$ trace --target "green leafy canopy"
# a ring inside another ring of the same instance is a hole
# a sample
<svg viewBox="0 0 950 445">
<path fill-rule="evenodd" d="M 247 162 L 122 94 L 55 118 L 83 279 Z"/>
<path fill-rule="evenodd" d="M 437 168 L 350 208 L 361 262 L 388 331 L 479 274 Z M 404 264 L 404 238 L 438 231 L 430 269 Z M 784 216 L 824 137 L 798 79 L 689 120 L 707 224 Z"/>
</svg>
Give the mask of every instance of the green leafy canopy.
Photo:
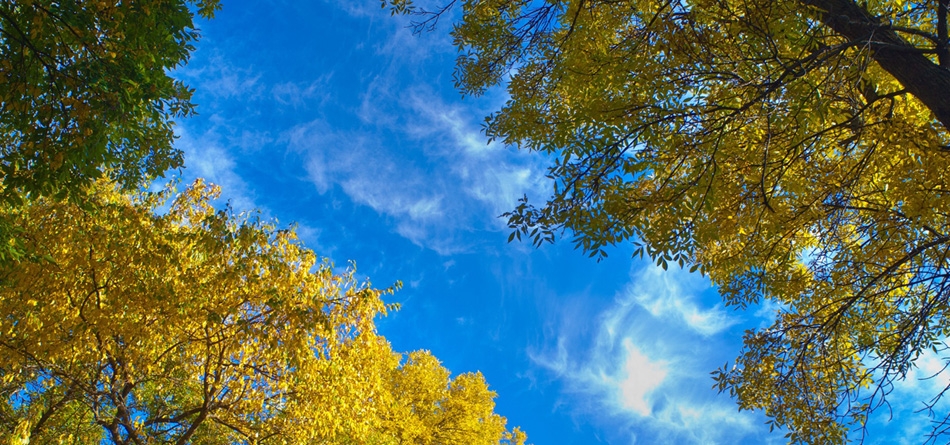
<svg viewBox="0 0 950 445">
<path fill-rule="evenodd" d="M 18 206 L 26 196 L 50 196 L 81 199 L 84 189 L 105 174 L 128 188 L 139 185 L 144 178 L 157 176 L 182 165 L 182 153 L 173 146 L 173 119 L 191 114 L 195 108 L 190 101 L 192 90 L 169 75 L 169 71 L 186 63 L 199 35 L 193 21 L 195 13 L 209 19 L 219 7 L 218 0 L 184 1 L 135 1 L 32 0 L 0 3 L 0 199 Z"/>
</svg>

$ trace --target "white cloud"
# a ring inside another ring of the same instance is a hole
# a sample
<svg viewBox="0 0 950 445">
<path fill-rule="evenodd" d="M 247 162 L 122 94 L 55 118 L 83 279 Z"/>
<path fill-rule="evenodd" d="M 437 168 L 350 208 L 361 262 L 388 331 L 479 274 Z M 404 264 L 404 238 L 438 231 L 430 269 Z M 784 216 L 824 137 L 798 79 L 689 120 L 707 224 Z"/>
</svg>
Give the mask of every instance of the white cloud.
<svg viewBox="0 0 950 445">
<path fill-rule="evenodd" d="M 426 87 L 415 87 L 406 92 L 408 111 L 415 118 L 405 126 L 405 133 L 416 141 L 432 141 L 437 148 L 429 156 L 448 160 L 447 166 L 459 180 L 465 193 L 487 207 L 493 218 L 516 207 L 518 199 L 525 195 L 533 198 L 546 197 L 550 187 L 549 180 L 544 176 L 547 160 L 537 153 L 527 153 L 504 147 L 497 143 L 488 143 L 478 124 L 481 118 L 480 112 L 445 103 Z M 504 221 L 495 219 L 496 227 L 504 227 Z M 500 103 L 504 100 L 500 98 L 493 101 Z"/>
<path fill-rule="evenodd" d="M 736 439 L 755 430 L 757 421 L 748 413 L 739 413 L 734 406 L 724 403 L 704 402 L 683 398 L 672 397 L 653 417 L 654 423 L 651 427 L 661 439 L 655 440 L 654 443 L 732 444 L 738 442 Z M 780 435 L 770 437 L 766 443 L 786 443 Z"/>
<path fill-rule="evenodd" d="M 505 231 L 505 221 L 496 217 L 513 208 L 524 193 L 537 197 L 547 183 L 543 175 L 543 161 L 537 156 L 502 148 L 497 145 L 485 149 L 484 137 L 475 123 L 482 118 L 478 112 L 447 104 L 427 86 L 413 86 L 407 90 L 392 84 L 392 77 L 378 77 L 366 86 L 363 104 L 357 112 L 362 124 L 348 129 L 333 128 L 321 118 L 285 131 L 281 140 L 305 159 L 309 179 L 320 193 L 326 193 L 337 186 L 353 200 L 393 219 L 394 231 L 417 244 L 447 254 L 469 250 L 466 234 L 474 230 Z M 379 134 L 388 134 L 392 137 L 384 140 Z"/>
<path fill-rule="evenodd" d="M 927 348 L 915 362 L 915 366 L 908 374 L 906 379 L 901 382 L 899 389 L 912 393 L 920 399 L 928 399 L 950 388 L 950 373 L 947 368 L 950 363 L 950 357 L 943 356 Z M 948 345 L 944 340 L 942 347 L 945 352 Z"/>
<path fill-rule="evenodd" d="M 285 82 L 276 84 L 270 88 L 274 100 L 283 105 L 289 105 L 298 108 L 314 100 L 320 105 L 324 103 L 330 98 L 329 85 L 333 77 L 333 73 L 329 72 L 308 83 Z"/>
<path fill-rule="evenodd" d="M 185 168 L 181 175 L 184 182 L 189 183 L 197 178 L 201 178 L 222 188 L 222 197 L 230 202 L 233 208 L 238 211 L 250 211 L 261 208 L 255 202 L 253 195 L 246 183 L 236 171 L 236 163 L 231 152 L 222 145 L 221 139 L 215 128 L 197 135 L 192 134 L 186 127 L 179 126 L 176 131 L 178 138 L 175 143 L 176 148 L 181 149 L 185 155 Z"/>
<path fill-rule="evenodd" d="M 705 336 L 714 335 L 737 323 L 738 319 L 731 316 L 717 304 L 711 308 L 700 308 L 695 301 L 695 296 L 701 292 L 703 287 L 709 288 L 708 284 L 696 274 L 691 274 L 675 267 L 665 270 L 658 267 L 648 267 L 637 272 L 626 291 L 626 295 L 646 310 L 654 317 L 683 323 L 689 328 Z"/>
<path fill-rule="evenodd" d="M 506 222 L 497 216 L 514 208 L 521 196 L 546 197 L 551 187 L 544 175 L 546 161 L 537 155 L 521 153 L 498 144 L 488 145 L 479 128 L 485 114 L 504 103 L 504 93 L 494 93 L 456 105 L 447 102 L 445 90 L 451 81 L 448 75 L 432 78 L 433 65 L 443 64 L 447 74 L 456 52 L 445 29 L 419 38 L 405 28 L 406 20 L 379 16 L 379 9 L 336 0 L 326 0 L 352 16 L 370 20 L 364 38 L 373 45 L 378 68 L 345 78 L 333 72 L 319 74 L 312 80 L 276 79 L 214 53 L 206 57 L 206 63 L 183 67 L 176 74 L 195 85 L 213 103 L 232 103 L 228 109 L 213 110 L 227 117 L 199 136 L 183 134 L 179 146 L 187 146 L 189 171 L 219 183 L 242 205 L 253 205 L 250 192 L 237 172 L 237 149 L 250 153 L 263 146 L 278 152 L 287 149 L 301 158 L 306 177 L 322 195 L 339 189 L 355 204 L 368 206 L 381 215 L 394 232 L 416 244 L 446 255 L 478 248 L 474 232 L 499 232 L 507 230 Z M 348 109 L 333 106 L 333 116 L 323 114 L 340 100 L 350 104 L 353 96 L 360 97 L 359 105 Z M 276 128 L 274 110 L 294 118 Z M 366 56 L 367 50 L 351 50 Z"/>
<path fill-rule="evenodd" d="M 441 194 L 437 192 L 438 188 L 425 181 L 425 174 L 409 160 L 397 158 L 386 151 L 381 142 L 368 135 L 334 130 L 320 119 L 293 128 L 284 135 L 290 149 L 302 153 L 307 160 L 305 167 L 311 181 L 321 193 L 326 193 L 334 185 L 339 185 L 354 202 L 370 206 L 378 212 L 398 216 L 404 216 L 414 221 L 428 220 L 440 215 Z"/>
<path fill-rule="evenodd" d="M 613 430 L 626 431 L 630 442 L 711 444 L 726 443 L 757 430 L 755 416 L 747 412 L 738 412 L 733 401 L 709 388 L 713 385 L 707 374 L 730 353 L 716 348 L 715 336 L 734 322 L 717 308 L 706 308 L 697 303 L 698 294 L 709 285 L 685 272 L 656 270 L 652 265 L 630 273 L 632 280 L 610 306 L 594 317 L 587 317 L 579 308 L 592 298 L 586 296 L 567 301 L 561 309 L 549 322 L 548 331 L 554 335 L 554 346 L 530 351 L 529 356 L 535 364 L 552 373 L 564 386 L 565 406 L 575 407 L 575 415 L 593 418 L 595 422 L 611 423 Z M 592 318 L 596 320 L 592 327 L 575 320 Z"/>
<path fill-rule="evenodd" d="M 426 247 L 446 255 L 463 250 L 467 247 L 458 242 L 455 231 L 467 229 L 467 222 L 462 219 L 464 205 L 453 194 L 456 190 L 444 178 L 420 168 L 415 160 L 408 156 L 402 156 L 384 147 L 384 143 L 367 134 L 358 132 L 334 130 L 320 119 L 291 129 L 283 138 L 291 149 L 300 153 L 306 160 L 305 168 L 311 181 L 320 193 L 326 194 L 334 187 L 338 187 L 355 203 L 368 206 L 380 214 L 393 218 L 394 231 L 418 245 Z"/>
<path fill-rule="evenodd" d="M 622 351 L 616 351 L 612 346 L 602 342 L 602 338 L 598 338 L 598 346 L 590 352 L 590 357 L 580 358 L 569 344 L 572 340 L 567 337 L 560 337 L 557 344 L 557 351 L 554 355 L 538 354 L 531 354 L 532 360 L 553 372 L 568 383 L 571 392 L 595 396 L 615 414 L 631 413 L 640 416 L 650 416 L 652 409 L 652 393 L 665 381 L 668 374 L 667 363 L 652 359 L 643 353 L 632 338 L 626 337 L 621 340 Z"/>
<path fill-rule="evenodd" d="M 878 402 L 883 394 L 888 402 L 869 417 L 869 443 L 885 443 L 912 444 L 920 443 L 936 428 L 940 429 L 939 424 L 950 411 L 950 394 L 938 397 L 950 389 L 950 358 L 947 339 L 940 339 L 938 343 L 938 352 L 927 349 L 914 361 L 914 365 L 907 373 L 904 379 L 896 380 L 891 387 L 885 387 L 883 393 L 877 393 L 874 402 Z M 900 429 L 900 434 L 890 433 Z M 928 406 L 932 406 L 933 411 L 928 410 Z M 894 437 L 900 438 L 895 442 Z"/>
<path fill-rule="evenodd" d="M 247 99 L 259 97 L 265 88 L 259 82 L 261 74 L 248 67 L 240 67 L 232 64 L 226 59 L 219 55 L 215 55 L 206 63 L 201 64 L 202 68 L 194 68 L 194 65 L 186 65 L 175 72 L 176 77 L 184 78 L 203 94 L 207 94 L 219 99 Z"/>
<path fill-rule="evenodd" d="M 621 381 L 615 384 L 619 386 L 622 399 L 622 406 L 643 416 L 649 416 L 651 412 L 649 395 L 654 390 L 665 380 L 668 373 L 664 363 L 652 361 L 637 348 L 629 338 L 624 338 L 623 345 L 626 355 Z"/>
</svg>

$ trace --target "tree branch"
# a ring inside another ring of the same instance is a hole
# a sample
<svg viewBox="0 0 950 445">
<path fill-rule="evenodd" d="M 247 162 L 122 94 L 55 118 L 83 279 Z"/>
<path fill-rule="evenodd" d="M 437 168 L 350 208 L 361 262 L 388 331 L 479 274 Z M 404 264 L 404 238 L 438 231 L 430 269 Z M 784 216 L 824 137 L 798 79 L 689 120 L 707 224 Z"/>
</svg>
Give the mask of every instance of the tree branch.
<svg viewBox="0 0 950 445">
<path fill-rule="evenodd" d="M 865 42 L 874 60 L 897 80 L 913 95 L 928 107 L 945 129 L 950 130 L 950 96 L 945 93 L 950 90 L 950 70 L 937 65 L 919 50 L 910 44 L 852 0 L 798 0 L 801 4 L 816 8 L 820 20 L 835 32 L 853 41 Z M 942 6 L 946 7 L 944 0 L 940 0 Z"/>
</svg>

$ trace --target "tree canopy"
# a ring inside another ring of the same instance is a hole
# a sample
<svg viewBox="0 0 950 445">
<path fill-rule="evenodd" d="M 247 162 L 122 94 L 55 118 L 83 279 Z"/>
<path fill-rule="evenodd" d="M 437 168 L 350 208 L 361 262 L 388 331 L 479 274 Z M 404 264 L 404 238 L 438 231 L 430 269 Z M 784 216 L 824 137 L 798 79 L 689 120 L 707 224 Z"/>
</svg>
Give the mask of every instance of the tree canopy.
<svg viewBox="0 0 950 445">
<path fill-rule="evenodd" d="M 0 3 L 0 443 L 223 444 L 316 443 L 363 444 L 523 444 L 527 436 L 518 429 L 507 430 L 505 419 L 494 412 L 494 395 L 479 372 L 452 376 L 428 351 L 397 354 L 375 329 L 374 318 L 393 309 L 380 298 L 396 288 L 380 289 L 356 280 L 353 268 L 342 273 L 297 242 L 294 230 L 281 230 L 252 216 L 213 208 L 218 191 L 200 180 L 173 199 L 170 188 L 158 193 L 141 192 L 142 185 L 183 164 L 182 152 L 174 146 L 174 119 L 193 114 L 192 91 L 168 72 L 186 63 L 198 36 L 194 16 L 212 18 L 219 0 L 68 1 L 30 0 Z"/>
<path fill-rule="evenodd" d="M 768 301 L 780 308 L 771 327 L 748 332 L 736 362 L 715 372 L 716 387 L 733 395 L 742 409 L 761 409 L 797 443 L 841 443 L 874 409 L 884 405 L 895 381 L 904 377 L 924 350 L 944 351 L 950 328 L 950 191 L 950 95 L 947 2 L 823 0 L 774 1 L 758 0 L 641 1 L 637 0 L 462 0 L 426 9 L 406 0 L 383 0 L 396 13 L 414 14 L 416 31 L 430 29 L 455 6 L 462 8 L 451 31 L 459 51 L 455 79 L 464 94 L 480 94 L 495 85 L 505 84 L 509 97 L 501 109 L 487 117 L 484 129 L 490 139 L 552 156 L 553 195 L 541 206 L 524 200 L 507 216 L 514 236 L 541 244 L 566 230 L 578 247 L 594 256 L 606 255 L 605 246 L 629 241 L 664 268 L 671 262 L 702 271 L 717 285 L 727 305 L 742 308 Z M 933 411 L 935 435 L 946 431 L 947 417 Z M 932 407 L 942 392 L 923 402 Z"/>
<path fill-rule="evenodd" d="M 170 192 L 129 194 L 108 183 L 95 184 L 91 197 L 97 201 L 91 210 L 64 201 L 35 199 L 3 215 L 21 228 L 28 243 L 43 258 L 4 265 L 0 295 L 0 439 L 3 443 L 228 444 L 307 443 L 523 444 L 525 437 L 519 430 L 507 431 L 504 418 L 494 413 L 494 395 L 478 372 L 454 377 L 427 351 L 412 352 L 405 361 L 375 330 L 374 318 L 390 309 L 379 297 L 395 289 L 377 289 L 355 280 L 353 268 L 342 274 L 295 241 L 293 230 L 280 230 L 253 217 L 214 209 L 208 202 L 218 192 L 199 181 L 167 204 Z"/>
<path fill-rule="evenodd" d="M 28 196 L 82 197 L 83 189 L 105 174 L 128 188 L 137 186 L 143 178 L 155 176 L 182 165 L 182 153 L 173 146 L 172 119 L 193 113 L 190 88 L 169 76 L 169 71 L 187 62 L 198 34 L 192 19 L 195 13 L 209 19 L 219 7 L 218 0 L 154 0 L 142 1 L 33 0 L 0 2 L 0 200 L 16 204 Z"/>
</svg>

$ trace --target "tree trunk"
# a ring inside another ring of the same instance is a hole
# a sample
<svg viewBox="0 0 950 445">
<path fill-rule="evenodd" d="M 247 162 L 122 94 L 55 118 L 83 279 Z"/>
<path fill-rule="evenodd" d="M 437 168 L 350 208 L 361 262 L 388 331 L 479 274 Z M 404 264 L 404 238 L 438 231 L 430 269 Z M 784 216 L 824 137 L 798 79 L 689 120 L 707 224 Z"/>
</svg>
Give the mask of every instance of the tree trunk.
<svg viewBox="0 0 950 445">
<path fill-rule="evenodd" d="M 798 0 L 801 4 L 816 8 L 823 23 L 837 33 L 855 42 L 866 42 L 874 60 L 897 80 L 913 95 L 932 111 L 937 120 L 950 132 L 950 70 L 942 67 L 930 60 L 921 50 L 914 47 L 874 17 L 852 0 Z"/>
</svg>

